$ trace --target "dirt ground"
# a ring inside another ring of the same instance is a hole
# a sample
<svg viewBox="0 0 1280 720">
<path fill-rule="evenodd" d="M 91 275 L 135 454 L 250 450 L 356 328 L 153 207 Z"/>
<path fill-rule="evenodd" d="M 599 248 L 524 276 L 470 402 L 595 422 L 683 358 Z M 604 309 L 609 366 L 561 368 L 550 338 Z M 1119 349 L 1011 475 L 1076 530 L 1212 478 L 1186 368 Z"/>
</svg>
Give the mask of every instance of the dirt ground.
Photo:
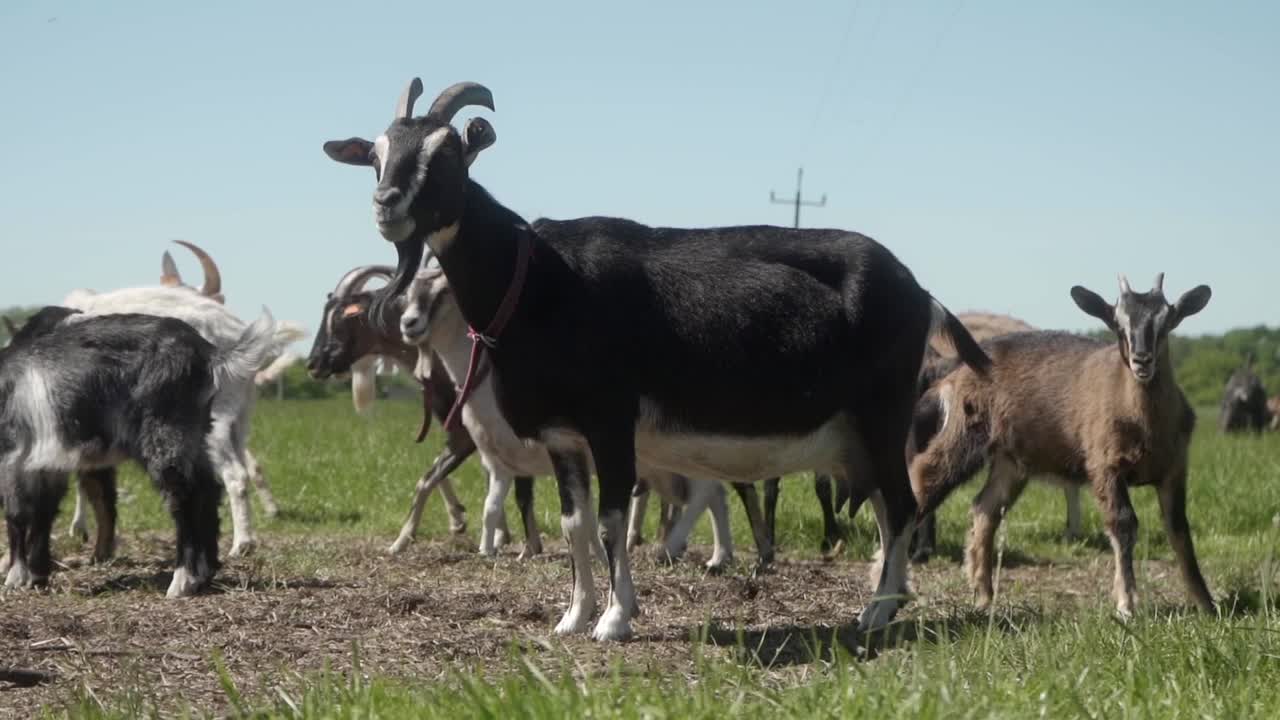
<svg viewBox="0 0 1280 720">
<path fill-rule="evenodd" d="M 260 557 L 227 562 L 212 592 L 190 600 L 168 601 L 163 596 L 170 572 L 167 536 L 137 536 L 124 558 L 104 567 L 85 565 L 83 556 L 71 555 L 46 592 L 0 593 L 0 666 L 49 673 L 49 680 L 30 687 L 0 684 L 0 717 L 29 717 L 38 706 L 67 700 L 79 692 L 107 700 L 122 687 L 136 687 L 165 705 L 179 700 L 216 713 L 227 704 L 212 659 L 218 651 L 241 692 L 253 698 L 298 681 L 298 674 L 327 668 L 350 673 L 356 646 L 361 673 L 433 681 L 469 667 L 499 673 L 515 662 L 514 641 L 544 669 L 596 674 L 620 657 L 629 672 L 693 673 L 697 654 L 764 665 L 781 680 L 822 659 L 811 650 L 813 637 L 857 650 L 864 642 L 852 627 L 869 596 L 864 559 L 844 557 L 831 561 L 782 561 L 771 571 L 754 577 L 746 561 L 722 577 L 702 573 L 696 548 L 678 567 L 658 566 L 642 547 L 635 573 L 642 615 L 635 621 L 636 639 L 624 645 L 601 646 L 583 638 L 557 639 L 550 633 L 568 602 L 570 573 L 563 543 L 552 541 L 543 557 L 521 562 L 512 548 L 488 562 L 460 542 L 420 542 L 395 559 L 385 557 L 381 541 L 269 537 Z M 1020 563 L 1013 557 L 1001 578 L 1005 617 L 1032 616 L 1066 605 L 1106 605 L 1111 572 L 1109 554 L 1099 553 L 1096 559 L 1070 565 Z M 956 630 L 967 623 L 987 625 L 987 617 L 971 612 L 959 565 L 952 558 L 940 557 L 912 574 L 917 597 L 900 616 Z M 1175 572 L 1163 562 L 1149 562 L 1140 569 L 1147 602 L 1178 601 Z M 267 558 L 283 549 L 292 558 L 315 559 L 308 572 L 283 572 Z M 606 583 L 595 568 L 601 605 Z"/>
</svg>

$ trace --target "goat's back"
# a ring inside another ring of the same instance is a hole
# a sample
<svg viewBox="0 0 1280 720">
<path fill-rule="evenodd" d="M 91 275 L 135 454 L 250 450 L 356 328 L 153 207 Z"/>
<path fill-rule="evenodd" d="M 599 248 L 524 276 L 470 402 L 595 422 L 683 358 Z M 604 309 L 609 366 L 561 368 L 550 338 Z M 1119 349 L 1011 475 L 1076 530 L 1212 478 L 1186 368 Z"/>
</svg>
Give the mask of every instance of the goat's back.
<svg viewBox="0 0 1280 720">
<path fill-rule="evenodd" d="M 73 470 L 96 457 L 123 456 L 137 458 L 142 450 L 137 444 L 147 435 L 147 442 L 186 442 L 188 438 L 166 437 L 151 432 L 155 427 L 178 425 L 208 427 L 214 348 L 189 325 L 173 318 L 126 314 L 91 317 L 77 314 L 7 349 L 0 364 L 0 398 L 5 403 L 0 419 L 1 452 L 25 449 L 29 470 Z"/>
<path fill-rule="evenodd" d="M 583 388 L 643 398 L 662 411 L 659 425 L 724 432 L 788 432 L 814 427 L 867 394 L 882 392 L 886 373 L 916 376 L 930 321 L 930 300 L 907 268 L 884 247 L 861 234 L 832 230 L 797 230 L 762 226 L 692 229 L 654 228 L 615 218 L 585 218 L 567 221 L 539 220 L 532 226 L 544 244 L 534 253 L 535 279 L 501 342 L 555 348 L 556 363 L 528 369 L 528 357 L 498 358 L 505 386 L 536 388 L 540 396 L 578 397 Z"/>
</svg>

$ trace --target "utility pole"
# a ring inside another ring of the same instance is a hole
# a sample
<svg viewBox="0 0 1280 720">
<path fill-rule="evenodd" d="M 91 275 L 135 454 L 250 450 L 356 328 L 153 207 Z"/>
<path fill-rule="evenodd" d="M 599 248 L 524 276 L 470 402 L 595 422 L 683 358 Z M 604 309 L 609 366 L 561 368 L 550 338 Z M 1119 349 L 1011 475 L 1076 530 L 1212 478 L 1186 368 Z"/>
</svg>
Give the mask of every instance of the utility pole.
<svg viewBox="0 0 1280 720">
<path fill-rule="evenodd" d="M 819 201 L 815 202 L 811 201 L 803 201 L 802 195 L 803 167 L 798 169 L 796 190 L 794 200 L 782 199 L 777 197 L 775 193 L 771 189 L 770 196 L 770 201 L 776 204 L 794 204 L 794 227 L 798 229 L 800 226 L 800 209 L 802 205 L 813 207 L 823 207 L 826 203 L 826 197 L 824 193 Z"/>
</svg>

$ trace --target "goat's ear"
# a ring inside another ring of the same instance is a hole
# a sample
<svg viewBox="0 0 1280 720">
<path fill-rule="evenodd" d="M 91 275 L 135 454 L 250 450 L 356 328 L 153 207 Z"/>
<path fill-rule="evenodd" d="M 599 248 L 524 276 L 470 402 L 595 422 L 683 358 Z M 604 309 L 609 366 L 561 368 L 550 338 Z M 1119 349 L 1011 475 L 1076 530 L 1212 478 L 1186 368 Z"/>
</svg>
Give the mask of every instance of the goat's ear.
<svg viewBox="0 0 1280 720">
<path fill-rule="evenodd" d="M 361 166 L 372 166 L 371 152 L 373 145 L 370 141 L 360 138 L 353 137 L 345 140 L 332 140 L 324 143 L 323 148 L 325 153 L 333 160 L 346 164 Z"/>
<path fill-rule="evenodd" d="M 360 314 L 365 309 L 358 303 L 353 303 L 344 307 L 342 314 L 343 318 L 351 317 Z"/>
<path fill-rule="evenodd" d="M 1174 305 L 1172 314 L 1174 322 L 1171 328 L 1176 326 L 1184 319 L 1200 312 L 1207 304 L 1211 297 L 1211 288 L 1206 285 L 1200 285 L 1183 294 Z"/>
<path fill-rule="evenodd" d="M 1109 328 L 1115 331 L 1115 311 L 1114 307 L 1097 294 L 1081 286 L 1074 286 L 1071 290 L 1071 295 L 1074 301 L 1083 312 L 1102 321 Z"/>
</svg>

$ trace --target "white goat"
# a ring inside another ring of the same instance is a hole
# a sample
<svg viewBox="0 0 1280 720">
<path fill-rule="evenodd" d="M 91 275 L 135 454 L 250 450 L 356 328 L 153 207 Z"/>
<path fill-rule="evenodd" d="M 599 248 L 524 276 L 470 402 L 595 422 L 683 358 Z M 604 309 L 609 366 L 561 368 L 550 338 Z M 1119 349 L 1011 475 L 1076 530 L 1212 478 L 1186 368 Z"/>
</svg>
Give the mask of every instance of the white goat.
<svg viewBox="0 0 1280 720">
<path fill-rule="evenodd" d="M 259 465 L 246 446 L 250 425 L 250 416 L 257 395 L 252 378 L 247 381 L 218 387 L 213 406 L 213 422 L 208 441 L 213 462 L 227 491 L 233 519 L 233 541 L 230 556 L 238 556 L 251 550 L 256 541 L 251 526 L 247 485 L 251 478 L 269 513 L 274 510 L 275 504 Z M 222 351 L 233 347 L 247 325 L 219 302 L 182 287 L 149 287 L 125 289 L 99 294 L 86 290 L 72 291 L 61 305 L 92 315 L 138 313 L 179 319 L 189 324 L 206 340 Z M 269 356 L 279 356 L 288 344 L 306 336 L 305 330 L 294 324 L 280 321 L 277 325 Z"/>
</svg>

